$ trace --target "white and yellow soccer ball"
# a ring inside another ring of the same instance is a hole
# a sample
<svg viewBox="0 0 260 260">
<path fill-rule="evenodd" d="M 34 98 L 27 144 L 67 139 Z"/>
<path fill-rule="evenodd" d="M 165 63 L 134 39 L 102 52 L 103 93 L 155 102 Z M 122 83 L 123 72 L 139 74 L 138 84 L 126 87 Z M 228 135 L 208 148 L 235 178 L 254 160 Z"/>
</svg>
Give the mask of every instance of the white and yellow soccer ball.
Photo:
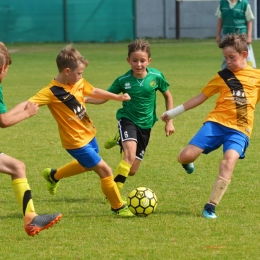
<svg viewBox="0 0 260 260">
<path fill-rule="evenodd" d="M 147 216 L 154 212 L 156 210 L 157 206 L 157 198 L 155 194 L 151 189 L 144 187 L 138 187 L 140 188 L 136 188 L 129 193 L 127 200 L 127 202 L 129 209 L 134 215 L 139 216 Z"/>
</svg>

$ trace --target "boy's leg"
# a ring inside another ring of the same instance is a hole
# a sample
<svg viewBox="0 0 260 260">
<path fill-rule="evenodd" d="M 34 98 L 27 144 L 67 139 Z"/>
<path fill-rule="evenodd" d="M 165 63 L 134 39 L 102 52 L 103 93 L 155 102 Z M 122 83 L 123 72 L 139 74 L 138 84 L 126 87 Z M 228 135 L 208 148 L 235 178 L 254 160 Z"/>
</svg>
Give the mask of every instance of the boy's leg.
<svg viewBox="0 0 260 260">
<path fill-rule="evenodd" d="M 224 156 L 220 164 L 220 172 L 214 184 L 208 203 L 205 205 L 202 213 L 204 217 L 209 218 L 218 218 L 215 214 L 215 208 L 219 203 L 226 191 L 231 181 L 232 174 L 236 163 L 240 156 L 238 152 L 234 150 L 227 150 L 224 154 Z"/>
<path fill-rule="evenodd" d="M 115 181 L 117 186 L 119 190 L 123 188 L 125 182 L 129 174 L 131 168 L 134 163 L 135 163 L 136 159 L 136 155 L 137 145 L 136 141 L 130 141 L 130 140 L 122 143 L 123 148 L 122 155 L 123 153 L 123 158 L 118 165 L 115 171 L 114 177 L 114 181 Z"/>
<path fill-rule="evenodd" d="M 123 204 L 118 188 L 115 182 L 114 183 L 112 172 L 109 166 L 102 160 L 96 165 L 92 169 L 99 175 L 101 184 L 101 188 L 108 201 L 109 201 L 111 205 L 112 213 L 124 217 L 133 216 L 133 214 L 129 211 L 128 207 Z"/>
<path fill-rule="evenodd" d="M 44 169 L 42 173 L 43 177 L 46 179 L 47 183 L 47 188 L 49 191 L 49 193 L 55 195 L 56 193 L 57 188 L 59 184 L 59 182 L 62 178 L 66 178 L 72 176 L 82 173 L 86 172 L 86 170 L 82 165 L 81 166 L 77 160 L 73 160 L 73 161 L 57 169 L 53 169 L 49 168 Z"/>
<path fill-rule="evenodd" d="M 106 149 L 110 149 L 119 144 L 120 136 L 120 135 L 119 131 L 117 131 L 114 137 L 110 137 L 105 143 L 104 146 Z"/>
<path fill-rule="evenodd" d="M 188 145 L 180 151 L 180 152 L 177 159 L 179 163 L 181 163 L 183 167 L 188 174 L 191 174 L 194 170 L 194 163 L 193 163 L 203 151 L 202 149 L 196 146 L 190 144 Z"/>
<path fill-rule="evenodd" d="M 61 219 L 62 215 L 61 213 L 49 214 L 41 215 L 37 215 L 35 211 L 31 194 L 31 191 L 28 183 L 26 178 L 22 178 L 20 179 L 16 179 L 12 181 L 12 184 L 15 195 L 19 205 L 22 210 L 22 211 L 24 218 L 24 228 L 28 235 L 33 236 L 43 230 L 49 228 L 59 221 Z"/>
<path fill-rule="evenodd" d="M 226 191 L 231 181 L 230 179 L 228 180 L 220 176 L 218 176 L 214 184 L 213 189 L 208 202 L 204 207 L 204 208 L 202 213 L 205 218 L 217 218 L 216 214 L 215 213 L 215 208 L 218 204 Z"/>
<path fill-rule="evenodd" d="M 62 215 L 60 213 L 45 215 L 38 215 L 35 211 L 30 188 L 26 177 L 25 170 L 25 165 L 20 161 L 7 155 L 0 153 L 0 171 L 10 175 L 12 179 L 12 185 L 16 199 L 21 209 L 23 215 L 24 221 L 24 227 L 28 235 L 33 236 L 41 231 L 50 227 L 61 219 Z"/>
</svg>

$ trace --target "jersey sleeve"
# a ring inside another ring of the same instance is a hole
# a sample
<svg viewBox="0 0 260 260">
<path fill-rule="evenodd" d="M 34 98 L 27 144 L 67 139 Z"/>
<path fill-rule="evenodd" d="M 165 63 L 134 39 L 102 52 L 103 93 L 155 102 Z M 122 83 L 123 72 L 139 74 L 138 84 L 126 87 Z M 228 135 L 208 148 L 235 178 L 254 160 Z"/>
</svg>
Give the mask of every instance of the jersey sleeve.
<svg viewBox="0 0 260 260">
<path fill-rule="evenodd" d="M 158 88 L 158 90 L 162 93 L 166 92 L 168 90 L 169 84 L 162 73 L 160 73 Z"/>
<path fill-rule="evenodd" d="M 219 92 L 220 80 L 222 80 L 217 73 L 214 78 L 208 82 L 208 84 L 203 88 L 202 88 L 201 92 L 203 92 L 208 98 Z"/>
<path fill-rule="evenodd" d="M 120 94 L 122 91 L 122 89 L 119 78 L 117 78 L 113 83 L 107 90 L 108 91 L 115 94 Z"/>
<path fill-rule="evenodd" d="M 42 89 L 28 100 L 29 101 L 30 101 L 39 105 L 40 106 L 46 105 L 50 103 L 51 96 L 51 92 L 50 92 L 49 88 L 44 88 Z"/>
<path fill-rule="evenodd" d="M 83 93 L 85 96 L 89 96 L 93 90 L 94 88 L 91 84 L 84 79 L 82 80 L 84 81 L 82 81 L 84 85 L 83 89 Z"/>
</svg>

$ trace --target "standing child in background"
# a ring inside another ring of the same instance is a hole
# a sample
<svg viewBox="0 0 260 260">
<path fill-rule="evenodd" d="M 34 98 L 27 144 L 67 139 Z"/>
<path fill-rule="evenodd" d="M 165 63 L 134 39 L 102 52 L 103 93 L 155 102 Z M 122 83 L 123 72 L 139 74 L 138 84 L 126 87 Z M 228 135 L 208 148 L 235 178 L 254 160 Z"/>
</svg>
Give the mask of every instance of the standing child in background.
<svg viewBox="0 0 260 260">
<path fill-rule="evenodd" d="M 87 114 L 84 101 L 84 95 L 96 98 L 105 99 L 110 99 L 120 101 L 126 101 L 130 100 L 129 94 L 117 95 L 94 87 L 81 77 L 83 72 L 88 63 L 80 53 L 69 44 L 57 56 L 56 61 L 59 72 L 57 77 L 50 82 L 46 87 L 30 98 L 30 101 L 36 103 L 40 106 L 47 105 L 58 125 L 59 133 L 62 145 L 70 155 L 76 159 L 67 165 L 59 169 L 54 169 L 46 168 L 42 173 L 47 182 L 47 188 L 51 194 L 55 194 L 60 180 L 86 171 L 95 171 L 100 178 L 101 188 L 111 205 L 112 214 L 124 217 L 133 216 L 127 206 L 123 204 L 117 187 L 113 180 L 113 175 L 111 169 L 103 159 L 99 155 L 99 148 L 95 137 L 96 133 L 96 129 L 94 124 Z"/>
<path fill-rule="evenodd" d="M 254 18 L 250 5 L 247 0 L 220 0 L 220 3 L 217 9 L 215 14 L 218 18 L 216 33 L 216 41 L 218 45 L 223 37 L 224 39 L 227 34 L 247 34 L 248 53 L 247 62 L 251 67 L 256 68 L 256 64 L 253 51 L 252 44 L 251 46 L 252 40 L 252 21 Z M 227 68 L 226 61 L 224 56 L 221 67 L 223 69 Z"/>
<path fill-rule="evenodd" d="M 151 129 L 157 120 L 156 113 L 156 91 L 160 91 L 165 99 L 165 105 L 167 110 L 173 108 L 173 103 L 172 96 L 168 88 L 169 85 L 161 72 L 153 68 L 147 68 L 151 61 L 150 45 L 146 40 L 138 39 L 128 45 L 128 54 L 127 61 L 132 68 L 123 75 L 117 78 L 108 89 L 108 91 L 116 94 L 123 93 L 128 93 L 132 99 L 128 102 L 123 102 L 122 107 L 117 112 L 116 117 L 118 121 L 118 125 L 119 133 L 113 138 L 107 141 L 104 147 L 110 148 L 117 144 L 118 139 L 123 152 L 123 157 L 116 169 L 114 179 L 119 189 L 122 189 L 127 177 L 135 175 L 144 156 L 150 137 Z M 174 133 L 174 127 L 171 120 L 166 122 L 165 129 L 166 137 Z M 88 103 L 99 104 L 106 102 L 108 100 L 99 100 L 88 97 L 84 100 Z"/>
<path fill-rule="evenodd" d="M 30 188 L 26 176 L 25 167 L 24 163 L 1 152 L 0 153 L 0 171 L 11 176 L 14 193 L 22 212 L 24 220 L 24 226 L 25 230 L 29 236 L 33 236 L 43 230 L 48 228 L 52 226 L 56 223 L 61 219 L 62 215 L 61 213 L 52 214 L 38 215 L 35 211 Z M 19 123 L 19 122 L 36 114 L 38 109 L 38 105 L 26 101 L 19 104 L 13 108 L 11 110 L 7 111 L 3 98 L 2 90 L 2 86 L 0 84 L 0 126 L 1 128 L 5 128 L 13 125 Z M 7 73 L 9 66 L 12 63 L 10 55 L 4 43 L 0 42 L 0 83 L 3 81 Z"/>
<path fill-rule="evenodd" d="M 194 169 L 193 162 L 198 158 L 201 153 L 207 154 L 217 149 L 223 144 L 223 158 L 219 166 L 219 173 L 208 201 L 204 207 L 202 214 L 206 218 L 216 218 L 215 209 L 230 184 L 233 171 L 236 163 L 238 159 L 243 159 L 247 148 L 249 144 L 249 140 L 253 127 L 255 107 L 259 99 L 260 77 L 260 71 L 252 68 L 247 64 L 247 35 L 228 35 L 219 45 L 227 62 L 228 69 L 225 69 L 219 72 L 215 76 L 202 90 L 200 94 L 192 98 L 183 104 L 169 111 L 167 111 L 162 115 L 161 119 L 165 121 L 175 117 L 180 114 L 201 104 L 215 94 L 219 94 L 215 107 L 207 116 L 202 127 L 181 152 L 178 156 L 178 160 L 183 166 L 187 173 L 192 173 Z"/>
</svg>

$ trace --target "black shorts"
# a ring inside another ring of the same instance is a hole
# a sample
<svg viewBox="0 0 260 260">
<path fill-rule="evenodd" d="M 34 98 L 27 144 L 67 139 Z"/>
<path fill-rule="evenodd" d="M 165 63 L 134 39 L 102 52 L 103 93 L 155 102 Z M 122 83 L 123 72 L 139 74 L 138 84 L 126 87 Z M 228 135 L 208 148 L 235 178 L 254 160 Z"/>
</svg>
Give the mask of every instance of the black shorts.
<svg viewBox="0 0 260 260">
<path fill-rule="evenodd" d="M 118 126 L 120 135 L 120 139 L 119 144 L 123 150 L 122 143 L 123 142 L 129 140 L 131 140 L 137 142 L 136 158 L 140 160 L 142 160 L 144 156 L 146 148 L 149 142 L 150 137 L 151 129 L 141 129 L 130 120 L 126 118 L 121 118 L 118 122 Z"/>
</svg>

